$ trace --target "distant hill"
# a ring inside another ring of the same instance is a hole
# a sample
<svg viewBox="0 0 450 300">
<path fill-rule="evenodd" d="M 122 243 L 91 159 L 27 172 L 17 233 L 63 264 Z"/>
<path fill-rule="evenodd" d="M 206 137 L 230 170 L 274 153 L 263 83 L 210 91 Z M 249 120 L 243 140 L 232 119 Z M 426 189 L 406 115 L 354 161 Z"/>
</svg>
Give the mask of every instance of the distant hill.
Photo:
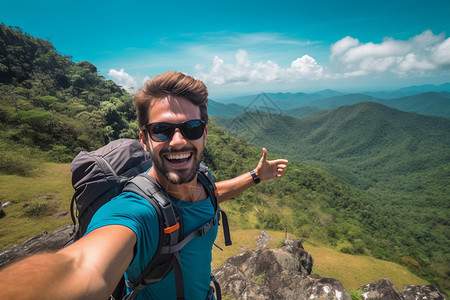
<svg viewBox="0 0 450 300">
<path fill-rule="evenodd" d="M 349 94 L 307 102 L 309 107 L 315 107 L 322 110 L 330 110 L 345 105 L 350 105 L 363 102 L 371 102 L 380 103 L 393 108 L 408 112 L 415 112 L 421 114 L 439 116 L 450 118 L 450 100 L 448 97 L 448 93 L 444 92 L 439 93 L 433 92 L 428 92 L 415 95 L 389 99 L 382 99 L 362 94 Z"/>
<path fill-rule="evenodd" d="M 345 94 L 337 96 L 334 97 L 321 99 L 308 102 L 308 106 L 317 108 L 323 110 L 330 110 L 340 106 L 346 105 L 350 105 L 363 102 L 377 102 L 378 99 L 373 97 L 362 94 Z"/>
<path fill-rule="evenodd" d="M 303 117 L 307 115 L 305 110 L 298 110 L 307 106 L 309 110 L 330 110 L 345 105 L 349 105 L 364 102 L 370 102 L 381 103 L 390 107 L 409 112 L 415 112 L 421 114 L 439 116 L 450 118 L 450 83 L 437 86 L 428 85 L 424 86 L 407 88 L 390 92 L 372 92 L 353 94 L 346 94 L 331 90 L 326 90 L 315 93 L 308 94 L 304 93 L 268 93 L 232 98 L 220 101 L 219 103 L 230 105 L 233 103 L 239 105 L 232 109 L 226 106 L 222 106 L 223 110 L 213 109 L 212 114 L 227 118 L 231 116 L 236 116 L 237 110 L 241 108 L 241 113 L 248 111 L 257 110 L 262 98 L 278 108 L 282 114 Z"/>
<path fill-rule="evenodd" d="M 356 167 L 354 176 L 373 185 L 380 181 L 390 182 L 390 175 L 401 172 L 405 173 L 425 169 L 433 169 L 445 162 L 450 162 L 450 151 L 444 151 L 450 148 L 450 120 L 438 117 L 431 117 L 399 111 L 377 103 L 367 102 L 346 106 L 342 106 L 328 112 L 298 120 L 283 116 L 272 117 L 259 113 L 247 113 L 236 118 L 229 122 L 220 122 L 233 132 L 233 127 L 229 124 L 239 124 L 239 127 L 252 128 L 251 132 L 238 132 L 247 138 L 258 137 L 255 141 L 261 145 L 270 145 L 273 151 L 292 156 L 304 161 L 326 162 L 332 164 L 341 162 L 345 171 Z M 380 176 L 373 174 L 363 174 L 367 168 L 376 169 Z"/>
<path fill-rule="evenodd" d="M 283 112 L 285 115 L 294 117 L 299 118 L 303 118 L 303 117 L 315 115 L 325 112 L 324 110 L 320 110 L 320 109 L 316 107 L 312 107 L 307 106 L 303 107 L 300 107 L 291 109 Z"/>
<path fill-rule="evenodd" d="M 424 93 L 415 95 L 392 99 L 378 101 L 376 102 L 381 103 L 393 108 L 408 112 L 414 112 L 426 115 L 439 116 L 450 118 L 450 102 L 449 93 L 445 92 L 428 92 Z"/>
<path fill-rule="evenodd" d="M 337 96 L 343 94 L 337 91 L 329 90 L 324 90 L 316 93 L 307 94 L 305 93 L 264 93 L 257 95 L 252 95 L 232 98 L 226 99 L 219 101 L 222 103 L 234 103 L 246 107 L 250 105 L 254 102 L 262 95 L 269 101 L 276 103 L 282 110 L 287 110 L 298 107 L 303 106 L 312 101 L 315 100 Z"/>
<path fill-rule="evenodd" d="M 419 94 L 431 92 L 436 92 L 440 93 L 445 92 L 450 92 L 450 82 L 439 85 L 432 85 L 430 84 L 426 85 L 412 86 L 406 87 L 391 91 L 376 91 L 366 92 L 362 93 L 376 98 L 380 98 L 387 99 L 404 97 Z"/>
<path fill-rule="evenodd" d="M 245 108 L 245 107 L 234 103 L 226 104 L 222 104 L 224 103 L 217 102 L 211 99 L 208 99 L 208 112 L 209 116 L 219 115 L 220 116 L 225 118 L 229 118 L 234 117 L 244 112 Z"/>
</svg>

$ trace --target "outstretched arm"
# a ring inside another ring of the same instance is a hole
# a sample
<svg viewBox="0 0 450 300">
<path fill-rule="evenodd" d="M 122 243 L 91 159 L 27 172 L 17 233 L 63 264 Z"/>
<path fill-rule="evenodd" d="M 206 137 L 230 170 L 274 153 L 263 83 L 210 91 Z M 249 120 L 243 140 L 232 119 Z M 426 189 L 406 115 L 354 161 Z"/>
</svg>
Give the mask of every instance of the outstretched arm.
<svg viewBox="0 0 450 300">
<path fill-rule="evenodd" d="M 0 270 L 0 294 L 2 299 L 108 299 L 133 257 L 133 250 L 136 239 L 134 232 L 123 226 L 113 225 L 99 228 L 93 231 L 75 243 L 54 253 L 37 254 L 10 265 Z M 117 241 L 123 241 L 120 245 Z"/>
<path fill-rule="evenodd" d="M 239 176 L 228 180 L 217 182 L 216 184 L 219 194 L 219 198 L 220 202 L 225 201 L 243 192 L 249 188 L 255 185 L 251 174 L 248 172 Z M 280 159 L 269 161 L 267 159 L 267 151 L 264 147 L 262 150 L 263 152 L 262 156 L 257 166 L 254 170 L 255 174 L 259 177 L 261 181 L 269 180 L 275 178 L 281 177 L 286 170 L 287 166 L 288 160 L 284 159 Z"/>
</svg>

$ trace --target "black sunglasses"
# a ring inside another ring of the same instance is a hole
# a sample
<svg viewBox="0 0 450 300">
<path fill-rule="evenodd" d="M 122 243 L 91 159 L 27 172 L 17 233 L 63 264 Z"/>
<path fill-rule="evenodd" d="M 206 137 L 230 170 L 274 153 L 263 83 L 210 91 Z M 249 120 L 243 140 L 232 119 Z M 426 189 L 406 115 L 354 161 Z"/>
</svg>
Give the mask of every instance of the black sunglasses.
<svg viewBox="0 0 450 300">
<path fill-rule="evenodd" d="M 176 128 L 179 128 L 181 133 L 186 139 L 190 140 L 194 140 L 198 139 L 203 136 L 206 124 L 206 120 L 195 119 L 176 124 L 171 123 L 161 122 L 150 123 L 144 126 L 148 132 L 152 140 L 156 142 L 164 142 L 172 138 L 174 134 Z"/>
</svg>

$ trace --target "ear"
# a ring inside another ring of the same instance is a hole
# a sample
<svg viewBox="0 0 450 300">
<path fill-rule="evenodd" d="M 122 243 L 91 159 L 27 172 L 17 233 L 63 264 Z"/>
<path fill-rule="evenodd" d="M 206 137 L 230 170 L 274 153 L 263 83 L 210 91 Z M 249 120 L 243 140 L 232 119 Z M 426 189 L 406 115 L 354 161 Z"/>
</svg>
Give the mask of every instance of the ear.
<svg viewBox="0 0 450 300">
<path fill-rule="evenodd" d="M 149 152 L 150 148 L 149 150 L 147 146 L 147 141 L 146 137 L 145 132 L 141 131 L 140 130 L 139 135 L 140 142 L 145 151 Z"/>
<path fill-rule="evenodd" d="M 207 137 L 208 131 L 208 126 L 205 126 L 204 134 L 204 138 L 203 145 L 205 148 L 206 144 Z"/>
</svg>

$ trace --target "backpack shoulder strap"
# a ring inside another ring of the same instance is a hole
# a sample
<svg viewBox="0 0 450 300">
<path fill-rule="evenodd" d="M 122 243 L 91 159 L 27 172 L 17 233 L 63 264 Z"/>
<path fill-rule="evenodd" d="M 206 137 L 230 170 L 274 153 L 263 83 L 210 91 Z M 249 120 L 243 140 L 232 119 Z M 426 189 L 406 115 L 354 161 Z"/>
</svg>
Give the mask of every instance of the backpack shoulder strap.
<svg viewBox="0 0 450 300">
<path fill-rule="evenodd" d="M 136 280 L 132 282 L 126 281 L 126 285 L 132 290 L 131 294 L 127 295 L 126 299 L 134 299 L 137 293 L 144 288 L 148 284 L 156 282 L 162 279 L 174 268 L 177 287 L 177 297 L 184 298 L 183 280 L 179 258 L 179 254 L 172 252 L 176 259 L 172 260 L 165 254 L 170 254 L 163 250 L 172 246 L 176 246 L 182 238 L 183 234 L 183 227 L 181 213 L 176 205 L 174 205 L 165 191 L 149 176 L 145 172 L 131 179 L 122 191 L 127 192 L 132 192 L 137 194 L 148 200 L 155 210 L 158 216 L 159 226 L 159 242 L 154 256 L 148 265 Z M 158 268 L 158 265 L 163 265 L 159 269 L 155 276 L 154 269 Z"/>
<path fill-rule="evenodd" d="M 156 181 L 145 173 L 141 173 L 129 181 L 123 190 L 125 192 L 134 192 L 150 202 L 159 216 L 160 223 L 162 228 L 162 232 L 170 236 L 170 240 L 169 245 L 174 245 L 178 243 L 180 234 L 179 229 L 182 229 L 180 223 L 181 215 L 170 199 L 168 195 L 159 185 Z"/>
<path fill-rule="evenodd" d="M 215 210 L 215 217 L 220 214 L 221 219 L 224 233 L 225 243 L 226 246 L 232 245 L 229 229 L 228 220 L 226 215 L 224 211 L 220 209 L 219 200 L 219 196 L 218 191 L 211 173 L 209 171 L 208 167 L 201 163 L 200 165 L 198 176 L 199 181 L 204 185 L 207 191 L 211 201 Z"/>
</svg>

